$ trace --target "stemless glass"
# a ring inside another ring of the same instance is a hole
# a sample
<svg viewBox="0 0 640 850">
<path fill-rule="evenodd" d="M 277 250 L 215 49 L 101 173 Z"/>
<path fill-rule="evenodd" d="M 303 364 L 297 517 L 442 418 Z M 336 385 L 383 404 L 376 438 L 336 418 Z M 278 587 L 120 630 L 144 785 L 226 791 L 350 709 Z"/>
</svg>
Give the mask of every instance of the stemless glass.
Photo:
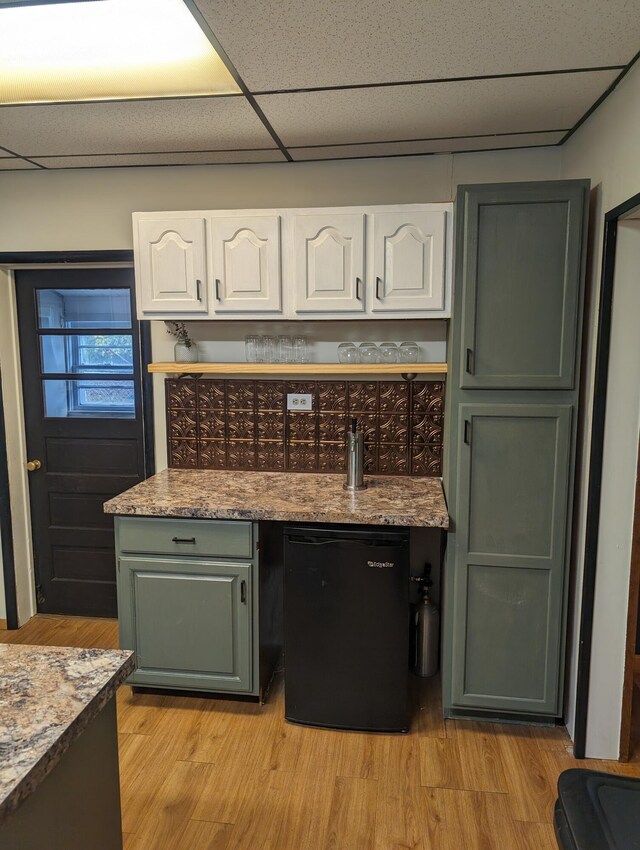
<svg viewBox="0 0 640 850">
<path fill-rule="evenodd" d="M 284 335 L 278 336 L 278 361 L 282 363 L 291 363 L 293 360 L 293 350 L 292 341 L 290 337 Z"/>
<path fill-rule="evenodd" d="M 250 335 L 245 337 L 245 356 L 247 362 L 260 362 L 262 358 L 262 352 L 260 336 Z"/>
<path fill-rule="evenodd" d="M 392 342 L 384 342 L 379 347 L 381 363 L 397 363 L 399 358 L 399 351 L 397 345 Z"/>
<path fill-rule="evenodd" d="M 350 364 L 359 363 L 359 354 L 358 350 L 354 344 L 349 342 L 344 342 L 339 344 L 338 349 L 338 361 L 341 363 Z"/>
<path fill-rule="evenodd" d="M 278 350 L 277 338 L 274 336 L 266 335 L 262 337 L 262 343 L 264 362 L 271 363 L 277 362 Z"/>
<path fill-rule="evenodd" d="M 293 362 L 298 363 L 305 363 L 309 362 L 309 353 L 306 338 L 303 336 L 297 336 L 293 338 Z"/>
<path fill-rule="evenodd" d="M 375 343 L 369 342 L 364 342 L 359 345 L 359 358 L 361 363 L 370 363 L 368 364 L 378 363 L 380 359 L 380 352 Z"/>
<path fill-rule="evenodd" d="M 419 361 L 420 350 L 418 346 L 415 342 L 402 342 L 399 348 L 399 354 L 400 362 L 407 363 L 415 363 Z"/>
</svg>

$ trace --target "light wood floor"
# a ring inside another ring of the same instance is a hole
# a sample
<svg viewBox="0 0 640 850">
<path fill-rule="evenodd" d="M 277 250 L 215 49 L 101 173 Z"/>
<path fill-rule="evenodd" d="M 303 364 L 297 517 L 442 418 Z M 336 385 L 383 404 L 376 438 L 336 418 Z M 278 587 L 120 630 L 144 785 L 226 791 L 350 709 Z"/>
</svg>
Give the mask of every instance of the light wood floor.
<svg viewBox="0 0 640 850">
<path fill-rule="evenodd" d="M 280 675 L 265 707 L 247 703 L 131 694 L 130 687 L 121 687 L 118 697 L 122 807 L 126 850 L 412 850 L 558 850 L 551 825 L 557 775 L 568 767 L 581 766 L 640 776 L 640 764 L 624 765 L 615 762 L 573 761 L 566 733 L 558 729 L 442 720 L 438 682 L 415 680 L 415 718 L 409 735 L 375 735 L 310 729 L 284 723 L 282 680 Z M 117 624 L 113 621 L 38 616 L 17 632 L 0 632 L 0 642 L 108 647 L 117 646 Z"/>
</svg>

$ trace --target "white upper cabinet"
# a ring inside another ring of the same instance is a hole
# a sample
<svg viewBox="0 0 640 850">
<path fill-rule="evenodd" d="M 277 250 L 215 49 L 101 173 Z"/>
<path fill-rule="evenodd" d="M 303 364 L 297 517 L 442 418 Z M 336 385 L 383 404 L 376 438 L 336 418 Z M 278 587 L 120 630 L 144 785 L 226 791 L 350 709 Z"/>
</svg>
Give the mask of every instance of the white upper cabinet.
<svg viewBox="0 0 640 850">
<path fill-rule="evenodd" d="M 222 210 L 133 213 L 134 247 L 138 317 L 164 319 L 216 319 L 286 318 L 290 319 L 449 318 L 451 298 L 452 204 L 407 205 L 295 209 Z"/>
<path fill-rule="evenodd" d="M 364 257 L 365 213 L 330 211 L 325 213 L 294 211 L 293 257 L 295 300 L 295 313 L 363 313 L 365 309 L 364 286 Z"/>
<path fill-rule="evenodd" d="M 282 313 L 281 240 L 281 216 L 267 213 L 253 216 L 247 214 L 212 216 L 211 221 L 211 249 L 214 302 L 213 311 L 217 314 L 235 313 L 239 314 Z"/>
<path fill-rule="evenodd" d="M 162 317 L 169 314 L 193 315 L 208 314 L 206 278 L 207 266 L 204 216 L 179 218 L 158 218 L 139 215 L 134 217 L 134 250 L 136 273 L 139 317 Z"/>
<path fill-rule="evenodd" d="M 373 286 L 371 309 L 372 313 L 444 311 L 445 305 L 445 256 L 446 214 L 444 210 L 419 211 L 410 209 L 408 211 L 376 212 L 371 213 L 372 253 L 371 277 Z"/>
</svg>

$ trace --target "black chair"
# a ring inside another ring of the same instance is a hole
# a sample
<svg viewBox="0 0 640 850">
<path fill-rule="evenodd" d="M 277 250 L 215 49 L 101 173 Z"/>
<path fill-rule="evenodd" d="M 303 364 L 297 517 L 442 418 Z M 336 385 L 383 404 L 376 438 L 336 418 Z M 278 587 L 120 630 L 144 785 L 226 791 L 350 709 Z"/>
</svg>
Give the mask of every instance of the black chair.
<svg viewBox="0 0 640 850">
<path fill-rule="evenodd" d="M 554 824 L 559 850 L 640 850 L 640 779 L 582 769 L 571 769 L 563 772 L 558 779 L 558 796 L 554 813 Z"/>
</svg>

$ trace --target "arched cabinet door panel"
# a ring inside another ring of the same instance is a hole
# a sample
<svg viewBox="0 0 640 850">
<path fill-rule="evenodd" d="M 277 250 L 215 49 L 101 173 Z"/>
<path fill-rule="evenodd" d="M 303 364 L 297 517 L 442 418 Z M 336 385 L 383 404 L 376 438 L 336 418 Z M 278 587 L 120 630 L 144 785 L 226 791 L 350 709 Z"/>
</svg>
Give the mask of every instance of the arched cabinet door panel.
<svg viewBox="0 0 640 850">
<path fill-rule="evenodd" d="M 325 214 L 299 212 L 295 214 L 294 229 L 294 253 L 296 300 L 296 313 L 330 313 L 335 312 L 362 313 L 365 309 L 364 282 L 364 251 L 365 213 L 343 213 L 333 212 Z"/>
<path fill-rule="evenodd" d="M 446 215 L 444 210 L 420 211 L 410 211 L 404 212 L 373 212 L 372 217 L 373 246 L 372 283 L 373 291 L 372 312 L 379 313 L 399 311 L 441 311 L 445 309 L 445 249 Z"/>
<path fill-rule="evenodd" d="M 281 238 L 281 217 L 275 213 L 270 215 L 213 217 L 211 221 L 211 228 L 214 298 L 214 310 L 216 314 L 227 313 L 282 313 Z"/>
<path fill-rule="evenodd" d="M 140 317 L 146 317 L 165 314 L 183 314 L 187 316 L 207 313 L 205 217 L 189 218 L 161 220 L 138 218 L 135 233 L 136 279 Z"/>
</svg>

